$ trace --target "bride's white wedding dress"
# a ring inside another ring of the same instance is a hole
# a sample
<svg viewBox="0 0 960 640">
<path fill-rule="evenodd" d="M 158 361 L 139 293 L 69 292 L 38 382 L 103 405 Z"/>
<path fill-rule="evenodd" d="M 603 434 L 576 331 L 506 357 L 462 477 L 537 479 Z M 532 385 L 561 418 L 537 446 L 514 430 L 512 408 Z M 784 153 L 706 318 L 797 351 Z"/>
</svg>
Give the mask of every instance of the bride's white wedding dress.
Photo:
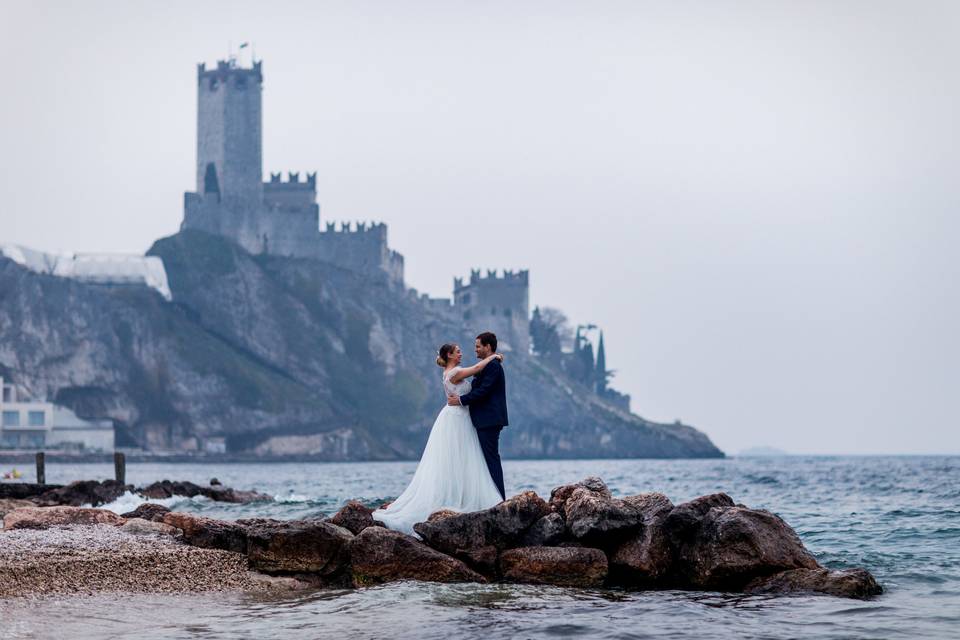
<svg viewBox="0 0 960 640">
<path fill-rule="evenodd" d="M 502 499 L 498 490 L 489 473 L 468 408 L 460 406 L 444 406 L 436 418 L 417 469 L 408 487 L 387 508 L 375 510 L 372 517 L 395 530 L 414 535 L 413 524 L 426 521 L 431 513 L 443 509 L 465 512 L 482 510 L 498 504 Z M 462 395 L 468 393 L 472 384 L 468 378 L 455 385 L 449 379 L 461 368 L 455 367 L 443 375 L 444 398 L 448 393 Z"/>
</svg>

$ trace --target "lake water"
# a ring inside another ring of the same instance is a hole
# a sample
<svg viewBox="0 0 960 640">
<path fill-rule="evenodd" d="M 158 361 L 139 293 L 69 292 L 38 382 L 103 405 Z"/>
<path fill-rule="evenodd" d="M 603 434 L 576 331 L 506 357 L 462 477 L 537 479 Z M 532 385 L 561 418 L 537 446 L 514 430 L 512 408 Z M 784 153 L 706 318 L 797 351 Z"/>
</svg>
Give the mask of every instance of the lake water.
<svg viewBox="0 0 960 640">
<path fill-rule="evenodd" d="M 173 596 L 113 595 L 0 601 L 0 638 L 444 638 L 736 638 L 960 638 L 960 457 L 784 457 L 699 460 L 506 461 L 504 465 L 508 494 L 531 488 L 546 497 L 552 487 L 591 475 L 601 476 L 619 496 L 659 490 L 676 502 L 723 490 L 738 502 L 775 511 L 791 524 L 821 563 L 832 568 L 862 566 L 873 572 L 887 593 L 867 602 L 820 596 L 749 596 L 709 593 L 580 590 L 507 585 L 447 585 L 404 583 L 352 591 L 318 591 L 281 596 L 226 594 Z M 372 502 L 397 495 L 412 475 L 415 462 L 319 464 L 130 464 L 127 481 L 139 485 L 166 478 L 206 483 L 214 476 L 230 487 L 262 490 L 277 497 L 269 504 L 230 505 L 201 500 L 171 499 L 168 506 L 221 518 L 252 517 L 297 518 L 331 513 L 351 497 Z M 112 477 L 112 465 L 47 465 L 48 482 Z"/>
</svg>

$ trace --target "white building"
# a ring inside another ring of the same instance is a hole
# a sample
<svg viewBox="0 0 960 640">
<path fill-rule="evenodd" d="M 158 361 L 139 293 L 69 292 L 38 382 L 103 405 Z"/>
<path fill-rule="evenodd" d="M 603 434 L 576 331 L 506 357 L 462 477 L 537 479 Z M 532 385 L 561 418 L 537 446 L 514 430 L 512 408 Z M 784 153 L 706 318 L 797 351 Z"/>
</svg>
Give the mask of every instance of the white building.
<svg viewBox="0 0 960 640">
<path fill-rule="evenodd" d="M 35 272 L 72 279 L 92 284 L 145 286 L 157 290 L 167 301 L 172 299 L 163 262 L 159 257 L 122 254 L 45 253 L 17 245 L 0 245 L 0 254 Z"/>
<path fill-rule="evenodd" d="M 0 377 L 2 392 L 0 396 L 0 448 L 27 449 L 58 448 L 97 451 L 114 451 L 114 427 L 110 420 L 85 420 L 80 418 L 69 409 L 49 403 L 24 398 L 15 385 L 6 382 Z"/>
</svg>

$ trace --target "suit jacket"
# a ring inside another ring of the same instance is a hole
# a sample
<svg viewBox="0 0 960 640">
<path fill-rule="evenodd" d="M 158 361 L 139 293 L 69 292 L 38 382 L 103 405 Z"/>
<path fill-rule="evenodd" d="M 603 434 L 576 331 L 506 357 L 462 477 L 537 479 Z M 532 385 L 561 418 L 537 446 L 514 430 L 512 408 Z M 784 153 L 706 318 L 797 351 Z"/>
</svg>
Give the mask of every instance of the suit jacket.
<svg viewBox="0 0 960 640">
<path fill-rule="evenodd" d="M 477 430 L 507 426 L 508 420 L 505 387 L 505 375 L 501 364 L 499 360 L 494 359 L 478 374 L 474 377 L 472 389 L 469 393 L 460 396 L 460 401 L 463 406 L 469 407 L 471 418 Z"/>
</svg>

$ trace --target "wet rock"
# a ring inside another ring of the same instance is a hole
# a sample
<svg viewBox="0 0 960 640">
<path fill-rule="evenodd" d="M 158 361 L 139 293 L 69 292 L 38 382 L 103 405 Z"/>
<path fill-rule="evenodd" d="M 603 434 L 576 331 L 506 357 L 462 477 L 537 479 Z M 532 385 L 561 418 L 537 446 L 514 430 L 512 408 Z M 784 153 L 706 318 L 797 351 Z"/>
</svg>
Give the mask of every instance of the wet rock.
<svg viewBox="0 0 960 640">
<path fill-rule="evenodd" d="M 342 572 L 347 562 L 346 546 L 354 537 L 347 529 L 323 520 L 273 521 L 258 520 L 254 521 L 238 521 L 241 525 L 246 527 L 247 553 L 251 568 L 268 574 L 282 573 L 286 574 L 309 573 L 330 577 Z"/>
<path fill-rule="evenodd" d="M 575 587 L 597 587 L 602 585 L 607 575 L 608 569 L 607 557 L 601 550 L 590 548 L 555 547 L 523 547 L 504 551 L 500 556 L 501 571 L 505 581 Z"/>
<path fill-rule="evenodd" d="M 670 538 L 664 526 L 667 517 L 673 509 L 673 503 L 662 493 L 647 493 L 623 499 L 641 512 L 642 522 L 639 532 L 615 549 L 609 557 L 611 578 L 618 584 L 626 586 L 656 586 L 666 581 L 671 574 L 673 566 L 673 550 Z"/>
<path fill-rule="evenodd" d="M 16 509 L 23 508 L 32 508 L 38 506 L 33 502 L 28 500 L 16 499 L 0 499 L 0 521 L 8 513 Z"/>
<path fill-rule="evenodd" d="M 715 507 L 734 507 L 734 501 L 724 492 L 702 496 L 690 501 L 676 506 L 669 515 L 664 525 L 670 536 L 680 539 L 689 539 L 695 536 L 698 532 L 703 519 L 710 510 Z"/>
<path fill-rule="evenodd" d="M 565 506 L 566 502 L 577 488 L 585 488 L 590 491 L 598 494 L 603 497 L 609 498 L 613 497 L 611 493 L 604 482 L 598 477 L 590 476 L 579 482 L 560 486 L 553 489 L 550 496 L 549 505 L 552 511 L 558 513 L 565 518 L 566 517 Z"/>
<path fill-rule="evenodd" d="M 751 580 L 790 569 L 816 569 L 820 566 L 803 545 L 793 529 L 777 516 L 769 512 L 741 507 L 712 507 L 703 518 L 696 536 L 692 541 L 681 546 L 678 559 L 682 573 L 695 587 L 734 591 L 740 590 Z"/>
<path fill-rule="evenodd" d="M 584 487 L 578 487 L 572 493 L 565 503 L 566 529 L 571 536 L 585 543 L 608 548 L 637 531 L 641 526 L 643 515 L 639 509 L 630 503 L 620 499 L 609 497 L 600 492 L 594 491 Z"/>
<path fill-rule="evenodd" d="M 156 522 L 162 522 L 165 514 L 171 511 L 168 507 L 155 503 L 148 502 L 140 505 L 132 511 L 120 515 L 125 518 L 136 518 Z"/>
<path fill-rule="evenodd" d="M 89 505 L 94 507 L 114 501 L 125 493 L 134 489 L 133 485 L 125 485 L 113 480 L 98 481 L 92 480 L 81 480 L 69 484 L 65 486 L 47 491 L 38 496 L 34 500 L 39 506 L 74 506 Z"/>
<path fill-rule="evenodd" d="M 239 524 L 181 512 L 168 512 L 163 517 L 163 523 L 182 530 L 184 542 L 196 547 L 225 550 L 241 553 L 246 553 L 246 530 L 244 526 Z"/>
<path fill-rule="evenodd" d="M 112 525 L 120 525 L 124 523 L 124 518 L 108 510 L 63 506 L 39 507 L 17 509 L 6 514 L 3 521 L 5 529 L 45 529 L 50 526 L 74 524 L 83 525 L 105 524 Z"/>
<path fill-rule="evenodd" d="M 209 484 L 212 486 L 221 486 L 222 484 L 219 480 L 219 479 L 215 477 L 210 479 Z"/>
<path fill-rule="evenodd" d="M 402 580 L 417 580 L 441 582 L 487 582 L 484 577 L 470 568 L 462 561 L 444 554 L 429 547 L 410 536 L 382 527 L 368 527 L 350 541 L 349 547 L 351 583 L 357 587 Z"/>
<path fill-rule="evenodd" d="M 487 510 L 439 517 L 432 522 L 418 523 L 414 525 L 414 529 L 428 545 L 450 555 L 455 555 L 459 552 L 487 546 L 492 546 L 501 549 L 517 544 L 527 529 L 549 512 L 549 505 L 533 491 L 528 491 L 512 497 Z"/>
<path fill-rule="evenodd" d="M 198 495 L 202 495 L 216 501 L 235 503 L 244 503 L 273 500 L 272 496 L 252 491 L 242 491 L 220 486 L 214 486 L 204 487 L 188 481 L 178 481 L 162 480 L 137 490 L 140 495 L 150 499 L 162 499 L 169 498 L 175 495 L 189 497 L 194 497 Z"/>
<path fill-rule="evenodd" d="M 11 499 L 23 500 L 36 497 L 54 489 L 59 489 L 63 485 L 47 484 L 41 484 L 21 482 L 0 482 L 0 500 Z"/>
<path fill-rule="evenodd" d="M 862 599 L 881 594 L 883 589 L 869 572 L 861 568 L 832 571 L 824 568 L 812 569 L 803 568 L 785 571 L 766 577 L 753 580 L 744 589 L 750 593 L 821 593 L 839 597 L 858 598 Z"/>
<path fill-rule="evenodd" d="M 521 542 L 522 546 L 530 547 L 537 546 L 554 546 L 560 543 L 563 539 L 566 532 L 566 526 L 562 516 L 558 513 L 550 513 L 535 522 L 525 534 Z"/>
<path fill-rule="evenodd" d="M 496 579 L 499 574 L 499 552 L 497 548 L 491 545 L 482 547 L 458 552 L 456 557 L 464 562 L 471 568 L 490 579 Z"/>
<path fill-rule="evenodd" d="M 370 526 L 384 526 L 382 523 L 373 519 L 372 514 L 374 510 L 355 500 L 351 500 L 345 505 L 333 516 L 328 521 L 336 525 L 347 529 L 354 534 L 358 534 L 364 529 Z"/>
<path fill-rule="evenodd" d="M 181 535 L 181 530 L 177 528 L 163 523 L 159 521 L 154 521 L 138 518 L 133 518 L 127 520 L 120 528 L 123 532 L 138 535 L 154 535 L 177 536 Z"/>
</svg>

